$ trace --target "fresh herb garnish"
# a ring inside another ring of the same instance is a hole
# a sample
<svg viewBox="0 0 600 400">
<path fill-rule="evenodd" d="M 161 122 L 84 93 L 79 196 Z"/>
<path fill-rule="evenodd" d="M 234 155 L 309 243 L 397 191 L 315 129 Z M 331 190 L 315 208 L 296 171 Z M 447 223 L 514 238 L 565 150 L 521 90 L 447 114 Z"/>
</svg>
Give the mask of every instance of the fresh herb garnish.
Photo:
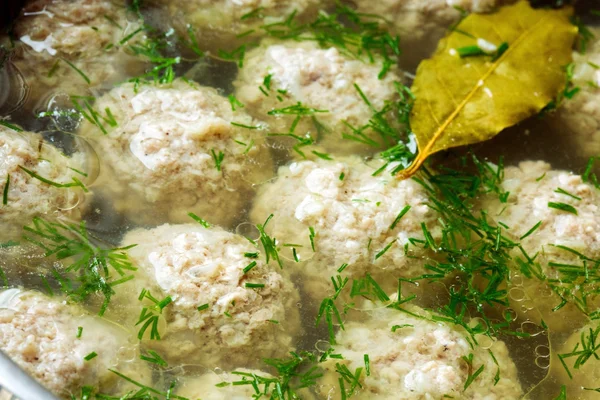
<svg viewBox="0 0 600 400">
<path fill-rule="evenodd" d="M 82 301 L 88 298 L 91 294 L 98 293 L 102 294 L 105 299 L 98 314 L 103 315 L 114 293 L 114 287 L 133 278 L 130 274 L 136 269 L 129 260 L 125 251 L 135 246 L 116 248 L 104 248 L 94 244 L 87 231 L 85 222 L 75 224 L 58 222 L 50 222 L 39 217 L 34 217 L 31 226 L 24 226 L 25 235 L 24 239 L 43 249 L 46 257 L 55 257 L 59 261 L 68 261 L 64 268 L 65 273 L 77 273 L 76 278 L 79 284 L 73 288 L 65 288 L 66 293 L 77 301 Z"/>
<path fill-rule="evenodd" d="M 159 318 L 164 308 L 172 302 L 172 298 L 168 296 L 161 300 L 159 300 L 153 296 L 151 294 L 147 289 L 143 289 L 138 298 L 139 301 L 149 300 L 151 304 L 147 307 L 143 307 L 136 326 L 143 324 L 138 333 L 138 339 L 142 340 L 147 329 L 150 327 L 150 340 L 160 340 L 161 338 L 158 329 Z"/>
</svg>

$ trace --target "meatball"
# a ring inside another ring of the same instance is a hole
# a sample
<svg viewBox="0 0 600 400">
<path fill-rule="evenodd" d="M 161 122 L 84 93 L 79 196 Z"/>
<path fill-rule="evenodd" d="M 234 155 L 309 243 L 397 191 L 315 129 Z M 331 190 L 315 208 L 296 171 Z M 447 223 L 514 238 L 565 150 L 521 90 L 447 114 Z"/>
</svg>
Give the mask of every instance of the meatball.
<svg viewBox="0 0 600 400">
<path fill-rule="evenodd" d="M 406 55 L 401 63 L 407 67 L 414 68 L 424 58 L 429 57 L 435 49 L 439 40 L 443 38 L 447 30 L 454 23 L 461 19 L 460 7 L 468 12 L 480 13 L 492 11 L 494 7 L 512 2 L 512 0 L 384 0 L 377 1 L 365 0 L 353 0 L 358 12 L 383 16 L 386 20 L 390 21 L 392 31 L 401 37 L 401 45 Z"/>
<path fill-rule="evenodd" d="M 308 22 L 312 17 L 316 16 L 319 10 L 326 8 L 334 2 L 330 0 L 194 0 L 190 1 L 176 0 L 153 0 L 153 2 L 165 5 L 168 9 L 171 21 L 176 30 L 184 37 L 188 37 L 190 28 L 194 33 L 197 41 L 203 50 L 209 50 L 215 52 L 219 50 L 232 50 L 244 43 L 250 37 L 261 36 L 261 26 L 284 21 L 294 12 L 296 22 Z"/>
<path fill-rule="evenodd" d="M 421 185 L 412 180 L 399 181 L 385 172 L 377 176 L 373 176 L 379 165 L 370 166 L 356 156 L 334 161 L 321 160 L 296 162 L 280 168 L 277 179 L 260 189 L 251 212 L 251 219 L 256 223 L 263 223 L 270 214 L 275 215 L 267 225 L 268 232 L 282 244 L 298 244 L 300 263 L 296 264 L 290 256 L 290 264 L 299 266 L 293 270 L 300 276 L 305 289 L 311 297 L 321 300 L 331 285 L 330 277 L 337 275 L 338 268 L 344 263 L 350 264 L 344 271 L 345 276 L 358 278 L 369 272 L 377 281 L 383 281 L 395 288 L 399 277 L 415 277 L 424 273 L 424 252 L 412 250 L 409 243 L 412 238 L 423 239 L 423 230 L 420 224 L 431 227 L 437 216 L 427 205 L 427 193 Z M 314 238 L 310 238 L 310 230 L 314 231 Z M 407 210 L 403 216 L 397 219 L 400 214 Z"/>
<path fill-rule="evenodd" d="M 444 398 L 477 399 L 521 399 L 522 391 L 517 375 L 517 369 L 510 357 L 506 345 L 501 341 L 495 341 L 489 346 L 476 345 L 472 348 L 467 340 L 468 333 L 457 326 L 432 321 L 431 316 L 418 307 L 408 306 L 408 311 L 425 317 L 421 318 L 393 309 L 383 308 L 376 310 L 370 318 L 363 318 L 361 322 L 349 322 L 336 336 L 336 353 L 343 355 L 343 360 L 331 359 L 326 362 L 325 383 L 321 388 L 322 394 L 331 399 L 341 399 L 338 383 L 337 364 L 345 365 L 352 373 L 358 368 L 363 368 L 360 379 L 362 388 L 358 388 L 353 397 L 357 399 L 440 399 Z M 464 390 L 470 367 L 465 361 L 472 356 L 472 372 L 483 364 L 484 368 L 479 376 Z M 370 375 L 364 374 L 365 355 L 369 355 Z M 494 379 L 498 370 L 500 379 L 495 384 Z M 490 350 L 498 363 L 490 356 Z"/>
<path fill-rule="evenodd" d="M 149 84 L 138 87 L 133 84 L 125 84 L 112 90 L 98 100 L 94 107 L 98 110 L 110 110 L 116 121 L 114 128 L 106 124 L 107 135 L 103 135 L 98 126 L 86 121 L 81 128 L 81 134 L 92 140 L 98 153 L 102 155 L 99 188 L 113 198 L 113 207 L 137 223 L 189 222 L 188 212 L 192 212 L 213 223 L 229 225 L 241 214 L 254 185 L 272 177 L 271 159 L 260 132 L 235 125 L 253 126 L 258 124 L 242 111 L 233 111 L 230 103 L 213 89 L 176 79 L 172 84 L 160 85 Z"/>
<path fill-rule="evenodd" d="M 373 153 L 387 144 L 394 144 L 390 138 L 384 138 L 371 131 L 365 131 L 366 138 L 352 139 L 344 138 L 342 134 L 354 135 L 348 125 L 357 129 L 367 125 L 375 110 L 383 109 L 384 103 L 398 99 L 394 81 L 402 81 L 395 70 L 389 71 L 383 79 L 377 79 L 383 63 L 377 62 L 371 64 L 350 58 L 335 48 L 323 49 L 313 42 L 299 42 L 291 41 L 274 44 L 268 41 L 259 47 L 248 52 L 244 65 L 234 83 L 236 97 L 252 115 L 268 123 L 270 132 L 282 134 L 290 132 L 297 117 L 295 113 L 278 113 L 274 110 L 297 106 L 300 101 L 301 106 L 318 110 L 313 116 L 302 116 L 292 132 L 299 137 L 304 137 L 308 134 L 327 152 L 348 155 L 358 153 L 366 154 Z M 367 105 L 354 85 L 360 88 L 372 106 Z M 282 142 L 296 145 L 297 140 L 287 139 Z M 370 139 L 373 143 L 367 144 Z"/>
<path fill-rule="evenodd" d="M 137 345 L 129 343 L 129 334 L 117 326 L 98 317 L 90 315 L 80 308 L 56 297 L 51 298 L 34 291 L 22 291 L 18 289 L 8 289 L 0 293 L 0 349 L 29 374 L 54 393 L 63 398 L 70 399 L 72 394 L 79 395 L 81 386 L 88 385 L 103 391 L 132 389 L 116 385 L 117 376 L 108 370 L 113 367 L 136 381 L 149 383 L 150 377 L 149 369 L 138 361 Z M 96 357 L 89 360 L 84 359 L 92 353 L 97 353 Z M 80 338 L 78 331 L 82 328 Z"/>
<path fill-rule="evenodd" d="M 586 158 L 600 154 L 600 68 L 596 67 L 600 64 L 600 40 L 594 40 L 584 54 L 573 52 L 574 65 L 572 82 L 581 89 L 570 99 L 565 99 L 555 115 L 560 123 L 561 131 L 566 133 L 571 145 L 575 147 L 573 153 Z M 600 34 L 600 29 L 595 29 L 596 37 Z"/>
<path fill-rule="evenodd" d="M 19 40 L 11 60 L 20 71 L 31 90 L 30 102 L 38 102 L 50 92 L 60 91 L 69 94 L 87 95 L 90 89 L 106 87 L 124 78 L 128 74 L 137 74 L 143 72 L 143 64 L 140 59 L 126 53 L 125 49 L 129 44 L 142 39 L 141 22 L 136 19 L 130 21 L 127 15 L 125 2 L 115 2 L 108 0 L 35 0 L 28 4 L 14 26 L 14 34 Z"/>
<path fill-rule="evenodd" d="M 574 323 L 584 321 L 584 315 L 578 311 L 572 297 L 565 295 L 569 303 L 557 311 L 552 310 L 563 302 L 560 296 L 562 284 L 552 280 L 561 279 L 567 281 L 571 278 L 582 279 L 586 261 L 574 253 L 557 246 L 563 246 L 596 260 L 600 255 L 600 199 L 598 191 L 591 185 L 584 182 L 581 176 L 566 171 L 552 170 L 549 164 L 539 161 L 521 162 L 517 167 L 506 167 L 502 188 L 510 193 L 506 203 L 501 202 L 498 196 L 490 196 L 482 202 L 481 208 L 487 211 L 491 217 L 509 227 L 504 233 L 516 242 L 520 241 L 524 250 L 538 267 L 528 269 L 522 266 L 517 266 L 511 277 L 512 288 L 510 294 L 515 309 L 538 324 L 542 318 L 551 329 L 562 330 L 572 329 Z M 580 270 L 577 275 L 561 274 L 557 264 L 579 266 Z M 550 203 L 561 203 L 573 207 L 577 214 L 550 207 Z M 571 293 L 579 299 L 587 288 L 572 288 Z M 589 312 L 593 311 L 593 304 L 599 304 L 592 295 L 588 300 Z M 539 227 L 529 235 L 521 240 L 520 239 L 539 223 Z M 526 257 L 518 250 L 515 255 L 526 261 Z M 553 291 L 547 281 L 559 289 Z M 546 283 L 536 275 L 546 276 Z"/>
<path fill-rule="evenodd" d="M 173 302 L 165 311 L 166 331 L 162 340 L 147 344 L 161 349 L 170 359 L 198 363 L 207 367 L 242 366 L 246 364 L 259 362 L 262 358 L 285 355 L 291 349 L 292 338 L 299 330 L 298 294 L 293 284 L 278 271 L 273 269 L 257 256 L 257 248 L 244 237 L 230 233 L 215 227 L 205 228 L 199 224 L 165 225 L 149 230 L 135 230 L 125 235 L 124 245 L 138 244 L 130 250 L 130 258 L 148 277 L 149 284 L 147 288 L 156 287 L 166 295 L 170 296 Z"/>
<path fill-rule="evenodd" d="M 86 171 L 85 157 L 79 153 L 69 157 L 61 153 L 57 148 L 44 143 L 43 137 L 38 134 L 26 132 L 16 132 L 10 129 L 0 126 L 0 175 L 2 192 L 6 194 L 6 203 L 0 207 L 0 222 L 3 228 L 0 234 L 0 240 L 6 240 L 19 236 L 23 225 L 30 224 L 33 217 L 40 216 L 46 218 L 53 218 L 62 217 L 72 219 L 79 219 L 85 202 L 85 194 L 82 187 L 58 187 L 43 181 L 40 177 L 56 184 L 74 184 L 74 178 L 84 182 L 87 178 L 75 171 Z M 37 174 L 36 178 L 30 174 Z"/>
</svg>

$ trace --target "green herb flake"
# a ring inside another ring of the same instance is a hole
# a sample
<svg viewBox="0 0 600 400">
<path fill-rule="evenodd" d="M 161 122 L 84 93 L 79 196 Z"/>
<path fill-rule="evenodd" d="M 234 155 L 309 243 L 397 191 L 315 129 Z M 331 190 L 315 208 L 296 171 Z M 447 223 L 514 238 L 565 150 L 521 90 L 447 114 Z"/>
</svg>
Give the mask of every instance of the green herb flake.
<svg viewBox="0 0 600 400">
<path fill-rule="evenodd" d="M 228 97 L 232 110 L 232 111 L 236 111 L 237 108 L 242 108 L 245 106 L 232 94 L 231 93 Z"/>
<path fill-rule="evenodd" d="M 309 238 L 311 246 L 312 251 L 315 252 L 315 244 L 314 239 L 316 235 L 315 231 L 313 227 L 309 227 Z"/>
<path fill-rule="evenodd" d="M 458 54 L 461 58 L 486 55 L 486 52 L 482 50 L 479 46 L 475 45 L 471 45 L 473 46 L 466 46 L 458 48 L 456 50 Z"/>
<path fill-rule="evenodd" d="M 23 129 L 19 128 L 19 127 L 4 120 L 0 119 L 0 126 L 3 126 L 16 132 L 23 132 Z"/>
<path fill-rule="evenodd" d="M 140 354 L 140 359 L 144 361 L 164 367 L 168 367 L 168 363 L 156 352 L 152 350 L 148 350 L 148 355 Z"/>
<path fill-rule="evenodd" d="M 253 261 L 245 267 L 244 267 L 243 271 L 245 275 L 247 273 L 251 270 L 257 265 L 257 262 L 255 261 Z"/>
<path fill-rule="evenodd" d="M 195 214 L 189 211 L 188 216 L 201 225 L 206 228 L 210 228 L 211 226 L 211 224 L 206 221 Z"/>
<path fill-rule="evenodd" d="M 10 174 L 7 174 L 7 176 L 5 184 L 3 190 L 3 202 L 2 200 L 3 205 L 7 205 L 8 203 L 8 196 L 10 181 Z"/>
<path fill-rule="evenodd" d="M 198 311 L 203 311 L 208 309 L 209 308 L 209 304 L 207 303 L 204 304 L 198 307 L 197 308 Z"/>
<path fill-rule="evenodd" d="M 577 215 L 578 215 L 577 209 L 574 207 L 568 204 L 560 202 L 548 202 L 548 207 Z"/>
<path fill-rule="evenodd" d="M 375 260 L 376 260 L 383 256 L 392 246 L 396 241 L 396 239 L 394 239 L 387 245 L 375 255 Z"/>
<path fill-rule="evenodd" d="M 391 224 L 389 229 L 391 230 L 395 229 L 395 228 L 400 221 L 403 217 L 411 208 L 411 206 L 410 205 L 406 205 L 400 212 Z"/>
<path fill-rule="evenodd" d="M 87 83 L 88 84 L 92 83 L 85 73 L 74 65 L 74 64 L 67 60 L 63 58 L 62 60 L 65 62 L 81 76 Z"/>
<path fill-rule="evenodd" d="M 78 327 L 77 332 L 76 338 L 81 338 L 83 330 L 83 327 Z"/>
<path fill-rule="evenodd" d="M 95 352 L 91 352 L 91 353 L 84 357 L 84 359 L 85 361 L 89 361 L 97 357 L 99 355 Z"/>
<path fill-rule="evenodd" d="M 582 200 L 581 197 L 579 197 L 561 188 L 557 188 L 554 192 L 556 193 L 565 195 L 572 198 L 576 200 Z"/>
<path fill-rule="evenodd" d="M 259 283 L 254 283 L 246 282 L 245 285 L 246 288 L 253 288 L 251 289 L 264 288 L 265 286 L 265 284 Z"/>
<path fill-rule="evenodd" d="M 368 354 L 364 354 L 363 360 L 364 359 L 365 368 L 366 376 L 370 376 L 370 363 L 369 356 Z"/>
<path fill-rule="evenodd" d="M 260 129 L 260 126 L 255 126 L 247 125 L 235 122 L 231 121 L 233 122 L 230 122 L 231 125 L 242 128 L 251 130 L 255 130 Z"/>
<path fill-rule="evenodd" d="M 403 324 L 399 325 L 393 325 L 391 329 L 392 332 L 395 332 L 400 329 L 408 327 L 414 327 L 414 325 L 408 324 Z"/>
<path fill-rule="evenodd" d="M 522 240 L 526 238 L 536 231 L 542 224 L 542 221 L 538 221 L 533 227 L 522 236 L 518 239 L 521 240 Z"/>
</svg>

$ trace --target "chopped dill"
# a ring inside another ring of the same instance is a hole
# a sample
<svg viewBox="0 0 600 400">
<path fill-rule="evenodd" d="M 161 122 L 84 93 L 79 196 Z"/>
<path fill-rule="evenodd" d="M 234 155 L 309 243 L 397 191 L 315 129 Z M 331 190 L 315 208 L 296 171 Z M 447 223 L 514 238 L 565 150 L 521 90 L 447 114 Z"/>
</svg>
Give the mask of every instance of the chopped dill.
<svg viewBox="0 0 600 400">
<path fill-rule="evenodd" d="M 167 392 L 162 391 L 145 385 L 113 369 L 109 369 L 109 371 L 125 381 L 139 388 L 137 392 L 132 391 L 122 397 L 116 398 L 115 397 L 102 394 L 96 394 L 96 399 L 109 400 L 183 400 L 190 400 L 187 398 L 173 394 L 177 381 L 174 381 L 170 384 Z"/>
<path fill-rule="evenodd" d="M 599 183 L 596 175 L 593 171 L 594 163 L 595 165 L 596 160 L 600 159 L 600 157 L 590 157 L 587 163 L 583 174 L 582 177 L 583 182 L 585 182 L 593 185 L 596 189 L 600 189 L 600 183 Z"/>
<path fill-rule="evenodd" d="M 228 97 L 232 110 L 232 111 L 236 111 L 238 107 L 239 108 L 244 108 L 244 105 L 232 94 L 231 93 Z"/>
<path fill-rule="evenodd" d="M 411 208 L 411 206 L 410 205 L 406 205 L 400 212 L 397 216 L 392 223 L 389 228 L 389 230 L 394 230 L 397 225 L 403 217 Z"/>
<path fill-rule="evenodd" d="M 376 254 L 374 259 L 376 260 L 383 256 L 392 246 L 396 241 L 398 239 L 394 239 Z"/>
<path fill-rule="evenodd" d="M 339 176 L 339 180 L 342 181 L 343 181 L 345 177 L 345 173 L 343 172 L 341 172 Z"/>
<path fill-rule="evenodd" d="M 362 383 L 361 385 L 360 379 L 363 369 L 362 367 L 356 368 L 354 373 L 351 372 L 346 365 L 338 363 L 335 364 L 335 369 L 339 376 L 338 381 L 343 400 L 353 395 L 357 387 L 358 388 L 362 388 Z M 347 390 L 346 388 L 346 384 L 350 384 Z"/>
<path fill-rule="evenodd" d="M 567 400 L 567 392 L 566 387 L 565 385 L 561 385 L 561 387 L 560 392 L 558 396 L 553 398 L 552 400 Z M 588 390 L 586 389 L 584 388 L 584 390 Z"/>
<path fill-rule="evenodd" d="M 311 246 L 312 251 L 315 252 L 315 244 L 314 239 L 316 235 L 315 231 L 313 227 L 309 227 L 309 238 Z"/>
<path fill-rule="evenodd" d="M 367 273 L 365 277 L 360 279 L 354 279 L 352 283 L 350 294 L 351 298 L 353 298 L 357 296 L 361 296 L 370 300 L 373 301 L 377 300 L 381 302 L 388 302 L 390 299 L 385 292 L 375 280 Z"/>
<path fill-rule="evenodd" d="M 209 308 L 209 304 L 207 303 L 204 304 L 198 307 L 197 308 L 198 311 L 203 311 L 208 309 Z"/>
<path fill-rule="evenodd" d="M 16 132 L 24 132 L 22 131 L 24 130 L 19 127 L 6 121 L 7 120 L 0 119 L 0 126 L 3 126 Z"/>
<path fill-rule="evenodd" d="M 81 338 L 82 336 L 83 331 L 83 327 L 78 327 L 77 331 L 76 338 Z"/>
<path fill-rule="evenodd" d="M 542 221 L 538 221 L 534 226 L 518 239 L 521 240 L 522 240 L 526 238 L 532 234 L 542 225 Z"/>
<path fill-rule="evenodd" d="M 580 341 L 576 344 L 571 352 L 567 353 L 558 354 L 558 358 L 569 376 L 572 380 L 573 376 L 565 360 L 575 357 L 572 368 L 577 370 L 589 360 L 593 357 L 596 360 L 600 360 L 600 342 L 599 338 L 600 330 L 600 324 L 595 328 L 589 328 L 582 330 L 580 337 Z"/>
<path fill-rule="evenodd" d="M 140 359 L 144 361 L 164 367 L 168 367 L 168 363 L 156 352 L 152 350 L 147 350 L 148 355 L 140 354 Z"/>
<path fill-rule="evenodd" d="M 107 15 L 103 15 L 104 19 L 106 19 L 109 23 L 118 28 L 122 30 L 123 28 L 111 17 Z"/>
<path fill-rule="evenodd" d="M 468 369 L 468 375 L 467 379 L 464 384 L 463 390 L 467 391 L 467 389 L 483 371 L 484 369 L 484 365 L 482 364 L 477 370 L 473 371 L 474 370 L 473 361 L 474 356 L 473 353 L 470 353 L 469 356 L 463 356 L 462 359 L 467 363 Z"/>
<path fill-rule="evenodd" d="M 48 78 L 50 78 L 55 74 L 59 67 L 60 59 L 57 59 L 49 71 L 47 75 Z"/>
<path fill-rule="evenodd" d="M 338 274 L 339 273 L 342 273 L 348 266 L 350 264 L 344 263 L 337 269 Z"/>
<path fill-rule="evenodd" d="M 581 197 L 579 197 L 561 188 L 557 188 L 554 192 L 556 193 L 565 195 L 572 198 L 576 200 L 581 200 Z"/>
<path fill-rule="evenodd" d="M 254 283 L 246 282 L 245 285 L 246 288 L 253 288 L 251 289 L 260 288 L 264 288 L 265 286 L 265 284 L 261 283 Z"/>
<path fill-rule="evenodd" d="M 243 128 L 251 130 L 255 130 L 260 129 L 260 126 L 257 126 L 247 125 L 231 121 L 230 124 L 234 126 Z"/>
<path fill-rule="evenodd" d="M 257 265 L 257 262 L 255 261 L 253 261 L 245 267 L 244 267 L 243 271 L 245 275 L 247 273 L 251 270 Z"/>
<path fill-rule="evenodd" d="M 340 52 L 349 57 L 362 60 L 366 62 L 373 63 L 378 60 L 382 60 L 382 67 L 378 75 L 379 80 L 383 78 L 392 66 L 397 64 L 400 53 L 400 38 L 389 33 L 381 23 L 386 21 L 381 16 L 360 13 L 349 7 L 338 2 L 332 13 L 321 12 L 311 21 L 304 23 L 298 21 L 297 12 L 293 11 L 282 21 L 263 24 L 260 28 L 266 36 L 270 36 L 281 40 L 314 41 L 322 48 L 336 47 Z"/>
<path fill-rule="evenodd" d="M 275 215 L 271 214 L 267 218 L 263 224 L 257 224 L 256 226 L 258 230 L 260 235 L 259 239 L 264 249 L 266 261 L 267 265 L 271 259 L 276 261 L 280 268 L 283 268 L 283 264 L 281 260 L 279 255 L 279 251 L 277 247 L 277 239 L 268 235 L 266 232 L 266 228 L 269 222 L 273 217 Z"/>
<path fill-rule="evenodd" d="M 138 339 L 142 340 L 148 328 L 150 328 L 150 340 L 160 340 L 161 338 L 158 330 L 159 316 L 167 305 L 168 306 L 172 301 L 172 297 L 168 296 L 161 300 L 159 300 L 153 296 L 151 294 L 147 289 L 142 289 L 142 290 L 138 298 L 139 301 L 149 300 L 151 305 L 142 308 L 138 321 L 135 325 L 136 326 L 143 324 L 138 333 Z"/>
<path fill-rule="evenodd" d="M 578 51 L 582 54 L 586 53 L 589 42 L 594 39 L 595 35 L 593 33 L 578 16 L 571 16 L 570 19 L 572 24 L 578 28 L 578 34 L 577 47 Z"/>
<path fill-rule="evenodd" d="M 85 356 L 84 359 L 85 361 L 89 361 L 97 357 L 99 355 L 95 352 L 91 352 L 91 353 Z"/>
<path fill-rule="evenodd" d="M 3 198 L 2 203 L 3 205 L 7 205 L 8 203 L 8 196 L 10 181 L 10 174 L 7 174 L 7 176 L 5 184 L 3 190 Z"/>
<path fill-rule="evenodd" d="M 339 275 L 330 278 L 334 288 L 334 294 L 326 298 L 321 302 L 315 322 L 315 326 L 318 327 L 323 318 L 327 326 L 330 344 L 335 344 L 335 331 L 334 326 L 336 322 L 340 327 L 340 329 L 344 330 L 344 326 L 342 316 L 335 303 L 336 300 L 349 281 L 349 278 L 343 278 Z"/>
<path fill-rule="evenodd" d="M 251 258 L 257 258 L 259 257 L 259 253 L 257 252 L 246 252 L 245 254 L 244 252 L 244 257 Z"/>
<path fill-rule="evenodd" d="M 326 153 L 322 153 L 315 150 L 313 150 L 312 153 L 313 154 L 320 158 L 324 160 L 330 161 L 334 159 L 330 156 L 330 155 Z"/>
<path fill-rule="evenodd" d="M 393 325 L 391 329 L 392 332 L 395 332 L 400 329 L 410 327 L 414 327 L 414 325 L 410 324 L 403 324 L 399 325 Z"/>
<path fill-rule="evenodd" d="M 119 41 L 119 44 L 122 45 L 126 44 L 129 41 L 135 36 L 139 33 L 144 31 L 144 28 L 138 28 L 138 29 L 129 34 Z"/>
<path fill-rule="evenodd" d="M 101 293 L 104 297 L 104 301 L 99 312 L 100 316 L 104 314 L 114 292 L 114 287 L 133 278 L 130 273 L 136 270 L 129 260 L 125 251 L 135 246 L 105 249 L 94 244 L 88 233 L 84 221 L 77 224 L 47 221 L 39 217 L 33 217 L 32 225 L 23 227 L 25 232 L 24 239 L 44 250 L 46 257 L 54 257 L 59 261 L 69 261 L 64 268 L 65 273 L 76 273 L 79 285 L 68 290 L 67 294 L 76 301 L 82 301 L 88 298 L 92 293 Z"/>
<path fill-rule="evenodd" d="M 205 220 L 195 214 L 189 211 L 188 216 L 191 218 L 195 221 L 197 222 L 205 228 L 210 228 L 212 225 Z"/>
<path fill-rule="evenodd" d="M 33 178 L 40 180 L 42 182 L 55 187 L 60 188 L 81 187 L 85 193 L 89 191 L 83 183 L 79 179 L 72 177 L 73 182 L 69 183 L 58 183 L 51 180 L 47 179 L 28 169 L 22 166 L 18 167 Z M 5 188 L 6 191 L 6 185 Z"/>
<path fill-rule="evenodd" d="M 63 61 L 66 63 L 74 70 L 85 80 L 88 85 L 91 84 L 91 80 L 88 77 L 83 71 L 78 68 L 72 63 L 66 59 L 62 58 L 62 62 Z"/>
<path fill-rule="evenodd" d="M 215 168 L 216 166 L 217 171 L 221 171 L 222 162 L 223 162 L 225 155 L 222 151 L 219 151 L 218 155 L 214 150 L 215 149 L 211 149 L 211 154 L 215 163 Z"/>
<path fill-rule="evenodd" d="M 486 55 L 487 53 L 477 45 L 470 45 L 472 46 L 467 46 L 459 48 L 456 49 L 456 50 L 458 54 L 461 58 Z"/>
<path fill-rule="evenodd" d="M 577 209 L 574 207 L 568 204 L 560 202 L 548 202 L 548 207 L 577 215 L 578 215 Z"/>
<path fill-rule="evenodd" d="M 244 20 L 254 18 L 263 18 L 263 16 L 261 13 L 262 10 L 264 10 L 264 7 L 259 7 L 245 14 L 240 17 L 240 20 Z"/>
</svg>

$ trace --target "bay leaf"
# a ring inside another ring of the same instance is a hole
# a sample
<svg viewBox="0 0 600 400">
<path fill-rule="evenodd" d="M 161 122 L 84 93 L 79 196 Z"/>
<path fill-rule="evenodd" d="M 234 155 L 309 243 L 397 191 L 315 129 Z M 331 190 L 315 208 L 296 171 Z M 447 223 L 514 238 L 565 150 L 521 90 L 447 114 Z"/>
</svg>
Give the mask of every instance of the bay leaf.
<svg viewBox="0 0 600 400">
<path fill-rule="evenodd" d="M 422 61 L 419 65 L 411 91 L 417 96 L 410 116 L 411 128 L 416 137 L 419 153 L 412 164 L 405 170 L 398 173 L 398 178 L 404 179 L 413 175 L 429 155 L 449 148 L 476 143 L 492 138 L 502 130 L 538 113 L 564 88 L 566 81 L 564 67 L 572 61 L 572 48 L 578 29 L 569 20 L 573 8 L 553 9 L 533 9 L 526 0 L 522 0 L 515 4 L 504 7 L 491 14 L 470 14 L 440 42 L 432 58 Z M 478 39 L 486 40 L 483 44 L 508 47 L 500 56 L 480 55 L 460 58 L 459 52 L 478 46 Z"/>
</svg>

